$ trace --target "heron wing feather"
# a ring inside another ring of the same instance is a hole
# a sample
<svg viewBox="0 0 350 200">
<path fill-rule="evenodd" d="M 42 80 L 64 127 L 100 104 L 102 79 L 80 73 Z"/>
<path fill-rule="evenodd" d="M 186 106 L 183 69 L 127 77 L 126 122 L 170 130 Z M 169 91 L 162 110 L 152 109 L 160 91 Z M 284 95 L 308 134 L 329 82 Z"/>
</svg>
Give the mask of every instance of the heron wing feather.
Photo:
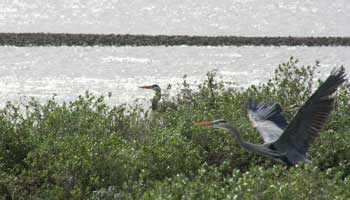
<svg viewBox="0 0 350 200">
<path fill-rule="evenodd" d="M 345 80 L 345 71 L 343 67 L 333 70 L 330 75 L 326 80 L 313 94 L 300 109 L 289 125 L 286 129 L 282 134 L 280 138 L 273 143 L 273 147 L 274 146 L 280 149 L 285 149 L 292 148 L 296 150 L 301 154 L 305 154 L 309 145 L 315 138 L 319 136 L 319 133 L 326 121 L 333 108 L 334 100 L 334 94 L 337 89 Z"/>
<path fill-rule="evenodd" d="M 265 102 L 256 103 L 254 99 L 249 99 L 248 106 L 248 117 L 252 123 L 254 128 L 255 127 L 262 137 L 265 143 L 270 143 L 276 141 L 280 137 L 284 130 L 288 125 L 286 120 L 281 114 L 282 110 L 281 106 L 277 103 L 263 103 Z"/>
</svg>

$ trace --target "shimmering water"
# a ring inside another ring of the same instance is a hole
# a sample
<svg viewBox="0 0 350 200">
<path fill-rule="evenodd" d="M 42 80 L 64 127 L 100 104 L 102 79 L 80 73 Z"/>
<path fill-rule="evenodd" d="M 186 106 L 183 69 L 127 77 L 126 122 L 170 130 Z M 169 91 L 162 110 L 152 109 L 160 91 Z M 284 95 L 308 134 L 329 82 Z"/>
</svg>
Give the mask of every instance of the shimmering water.
<svg viewBox="0 0 350 200">
<path fill-rule="evenodd" d="M 159 34 L 219 35 L 268 36 L 350 36 L 350 28 L 348 20 L 350 19 L 350 4 L 348 0 L 297 0 L 293 1 L 287 0 L 183 0 L 153 0 L 149 1 L 141 0 L 13 0 L 1 0 L 0 5 L 0 32 L 59 32 L 82 33 Z"/>
<path fill-rule="evenodd" d="M 241 87 L 256 83 L 266 81 L 272 74 L 277 65 L 288 60 L 290 56 L 298 57 L 302 64 L 314 64 L 317 59 L 321 64 L 319 77 L 326 77 L 333 67 L 343 65 L 350 73 L 350 48 L 346 47 L 216 47 L 194 47 L 181 46 L 177 47 L 23 47 L 0 47 L 0 105 L 9 100 L 18 100 L 24 96 L 29 97 L 33 96 L 43 101 L 55 94 L 58 100 L 71 100 L 88 90 L 98 94 L 106 94 L 111 91 L 113 95 L 108 101 L 112 104 L 117 104 L 131 102 L 138 98 L 147 99 L 154 94 L 150 91 L 144 91 L 137 86 L 157 83 L 164 89 L 169 84 L 181 83 L 184 74 L 188 75 L 187 79 L 191 84 L 200 83 L 208 71 L 215 70 L 222 79 L 237 82 Z"/>
</svg>

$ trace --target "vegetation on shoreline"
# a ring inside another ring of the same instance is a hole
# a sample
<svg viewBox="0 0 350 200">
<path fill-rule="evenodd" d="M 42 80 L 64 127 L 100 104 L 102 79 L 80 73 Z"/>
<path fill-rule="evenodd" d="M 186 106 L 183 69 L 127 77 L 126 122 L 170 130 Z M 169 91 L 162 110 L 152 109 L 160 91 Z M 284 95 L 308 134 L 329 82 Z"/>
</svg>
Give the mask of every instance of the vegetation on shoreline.
<svg viewBox="0 0 350 200">
<path fill-rule="evenodd" d="M 266 83 L 244 89 L 235 87 L 234 83 L 217 81 L 214 73 L 207 73 L 207 80 L 192 91 L 184 78 L 182 91 L 176 96 L 177 110 L 151 112 L 140 105 L 130 106 L 125 105 L 110 107 L 104 103 L 105 96 L 97 97 L 88 92 L 72 102 L 58 104 L 53 97 L 45 104 L 40 104 L 34 100 L 22 104 L 8 103 L 0 112 L 0 199 L 164 199 L 346 199 L 350 197 L 350 152 L 350 98 L 349 83 L 344 84 L 338 94 L 335 109 L 321 135 L 310 148 L 308 156 L 313 162 L 307 165 L 302 164 L 289 168 L 241 149 L 228 134 L 220 130 L 206 129 L 192 126 L 194 122 L 219 118 L 226 118 L 241 131 L 246 140 L 257 143 L 262 142 L 260 136 L 251 126 L 246 116 L 246 106 L 248 97 L 254 97 L 259 100 L 280 102 L 283 108 L 297 103 L 302 104 L 320 82 L 315 82 L 315 73 L 320 65 L 299 67 L 298 61 L 292 57 L 288 62 L 281 64 L 275 72 L 274 76 Z M 295 111 L 284 113 L 289 121 L 294 115 Z"/>
<path fill-rule="evenodd" d="M 350 46 L 350 37 L 270 37 L 255 37 L 233 36 L 200 36 L 178 35 L 152 35 L 110 34 L 82 34 L 60 33 L 0 33 L 0 45 L 19 46 L 177 46 L 181 45 L 196 46 L 244 46 L 242 45 L 251 46 Z"/>
</svg>

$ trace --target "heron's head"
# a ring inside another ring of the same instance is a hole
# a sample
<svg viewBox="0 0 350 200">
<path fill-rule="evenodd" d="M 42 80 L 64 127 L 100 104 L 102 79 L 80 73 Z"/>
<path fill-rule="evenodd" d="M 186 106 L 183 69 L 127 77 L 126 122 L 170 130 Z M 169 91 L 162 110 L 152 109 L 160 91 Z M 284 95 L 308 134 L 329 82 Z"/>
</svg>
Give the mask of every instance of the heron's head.
<svg viewBox="0 0 350 200">
<path fill-rule="evenodd" d="M 149 89 L 154 90 L 156 92 L 160 92 L 161 90 L 161 88 L 156 84 L 148 86 L 142 86 L 138 88 Z"/>
<path fill-rule="evenodd" d="M 218 128 L 227 129 L 228 123 L 226 120 L 222 119 L 218 119 L 213 121 L 208 121 L 200 122 L 193 124 L 196 126 L 205 126 L 214 128 Z"/>
</svg>

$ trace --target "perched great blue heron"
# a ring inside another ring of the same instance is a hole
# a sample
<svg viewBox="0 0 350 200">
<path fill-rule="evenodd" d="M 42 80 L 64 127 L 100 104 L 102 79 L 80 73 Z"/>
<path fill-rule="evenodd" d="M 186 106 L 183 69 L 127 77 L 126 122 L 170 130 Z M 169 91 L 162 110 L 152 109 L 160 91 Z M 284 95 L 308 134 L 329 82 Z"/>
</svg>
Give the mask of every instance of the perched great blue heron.
<svg viewBox="0 0 350 200">
<path fill-rule="evenodd" d="M 248 105 L 248 117 L 252 123 L 253 127 L 255 127 L 262 137 L 265 143 L 263 144 L 254 144 L 247 142 L 242 139 L 238 130 L 230 125 L 228 122 L 222 119 L 211 121 L 195 123 L 198 126 L 207 126 L 215 128 L 222 128 L 231 133 L 241 147 L 253 152 L 267 157 L 280 162 L 289 166 L 293 165 L 299 162 L 309 163 L 310 161 L 306 158 L 306 154 L 309 144 L 318 136 L 321 129 L 333 108 L 334 94 L 337 89 L 345 80 L 345 69 L 342 67 L 338 69 L 334 69 L 326 80 L 312 95 L 300 109 L 288 126 L 286 119 L 281 115 L 282 109 L 278 103 L 265 103 L 261 102 L 257 104 L 254 100 L 250 99 Z"/>
<path fill-rule="evenodd" d="M 148 89 L 153 89 L 151 90 L 155 91 L 155 95 L 151 101 L 152 110 L 156 110 L 158 106 L 158 104 L 161 98 L 161 89 L 158 85 L 154 84 L 155 85 L 146 86 L 142 86 L 139 88 Z"/>
<path fill-rule="evenodd" d="M 172 109 L 176 109 L 177 107 L 175 103 L 173 102 L 168 101 L 164 101 L 160 102 L 161 98 L 161 88 L 156 84 L 148 86 L 141 86 L 140 88 L 146 89 L 150 89 L 154 91 L 155 91 L 155 95 L 151 101 L 151 107 L 153 111 L 158 110 L 160 109 L 165 110 L 169 108 Z"/>
</svg>

